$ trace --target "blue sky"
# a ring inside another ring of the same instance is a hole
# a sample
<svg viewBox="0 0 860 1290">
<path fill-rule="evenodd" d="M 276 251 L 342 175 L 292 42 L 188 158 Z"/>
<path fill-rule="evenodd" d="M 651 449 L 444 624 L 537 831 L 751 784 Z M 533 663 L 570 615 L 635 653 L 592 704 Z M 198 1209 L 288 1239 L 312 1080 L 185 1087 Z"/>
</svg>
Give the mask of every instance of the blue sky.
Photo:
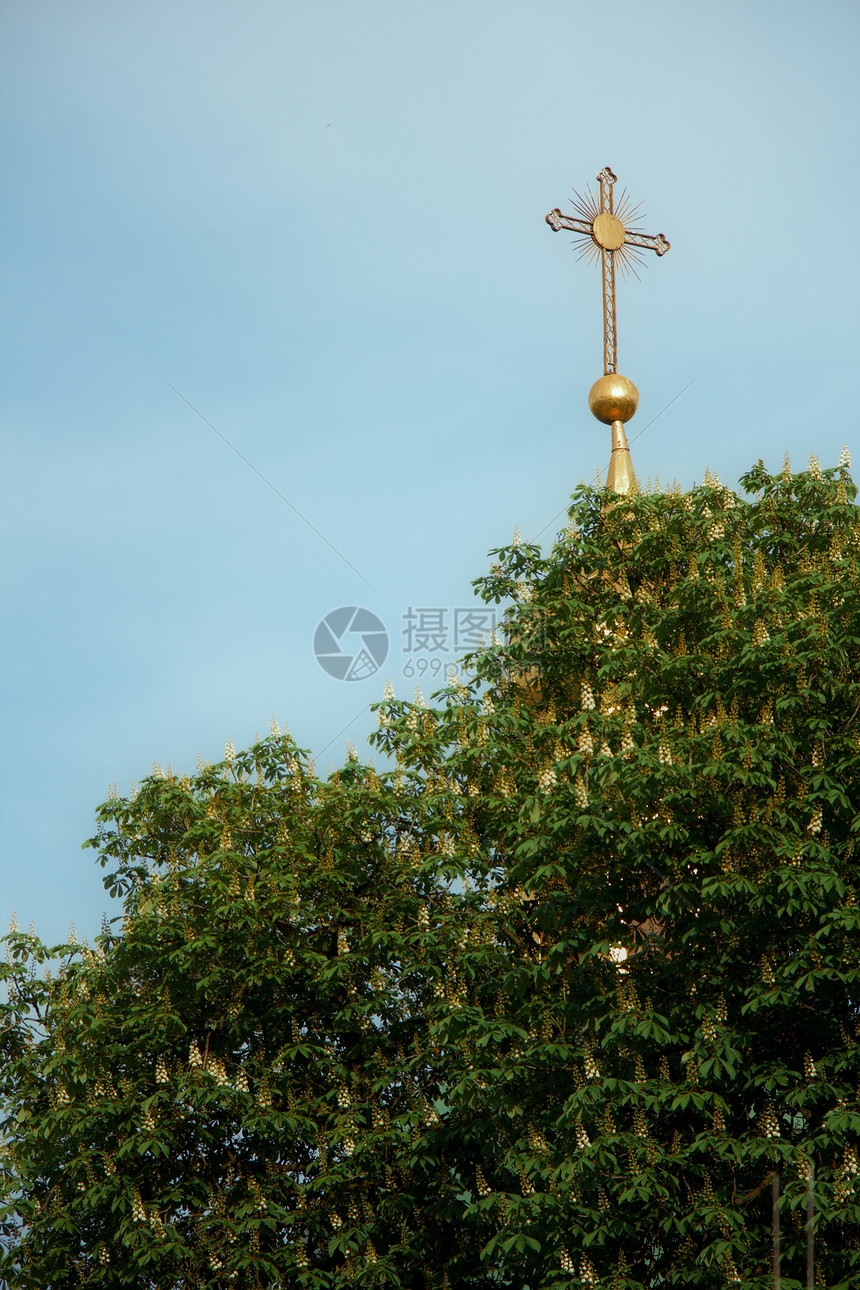
<svg viewBox="0 0 860 1290">
<path fill-rule="evenodd" d="M 418 659 L 453 662 L 453 610 L 467 607 L 490 548 L 544 531 L 577 484 L 608 464 L 608 432 L 590 417 L 585 397 L 602 364 L 600 279 L 543 220 L 608 163 L 673 249 L 619 288 L 619 367 L 641 390 L 631 438 L 637 473 L 691 485 L 708 466 L 730 484 L 754 461 L 834 464 L 843 441 L 858 454 L 856 392 L 844 391 L 858 348 L 857 6 L 852 0 L 729 2 L 616 3 L 392 0 L 145 4 L 8 0 L 0 14 L 2 122 L 2 710 L 0 922 L 16 912 L 49 940 L 64 938 L 70 919 L 91 938 L 109 905 L 92 852 L 79 849 L 112 782 L 124 793 L 157 762 L 186 770 L 268 731 L 273 714 L 327 769 L 369 733 L 386 674 L 410 698 Z M 334 680 L 315 661 L 312 638 L 322 617 L 342 605 L 366 606 L 386 624 L 392 647 L 381 672 L 353 683 Z M 442 646 L 422 655 L 404 652 L 408 609 L 444 609 Z M 266 483 L 203 421 L 204 417 L 265 477 Z"/>
</svg>

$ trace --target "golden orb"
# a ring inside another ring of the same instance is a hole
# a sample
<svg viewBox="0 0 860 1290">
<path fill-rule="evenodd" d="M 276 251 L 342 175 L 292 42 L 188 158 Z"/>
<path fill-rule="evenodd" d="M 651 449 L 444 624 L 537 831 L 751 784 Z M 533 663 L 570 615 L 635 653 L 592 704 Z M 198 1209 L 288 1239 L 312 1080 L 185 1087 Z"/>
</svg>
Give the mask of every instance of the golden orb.
<svg viewBox="0 0 860 1290">
<path fill-rule="evenodd" d="M 638 390 L 631 380 L 621 375 L 610 373 L 598 379 L 592 387 L 588 397 L 589 407 L 595 417 L 605 424 L 610 425 L 614 422 L 627 423 L 634 415 L 638 406 Z"/>
</svg>

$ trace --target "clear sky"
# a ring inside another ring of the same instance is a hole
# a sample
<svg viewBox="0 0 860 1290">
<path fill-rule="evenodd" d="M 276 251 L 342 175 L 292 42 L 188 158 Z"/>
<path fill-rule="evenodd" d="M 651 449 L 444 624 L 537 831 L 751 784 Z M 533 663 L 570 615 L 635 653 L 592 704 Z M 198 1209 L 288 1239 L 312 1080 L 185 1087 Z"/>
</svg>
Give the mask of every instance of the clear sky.
<svg viewBox="0 0 860 1290">
<path fill-rule="evenodd" d="M 472 604 L 471 583 L 519 523 L 524 537 L 552 538 L 571 490 L 609 462 L 608 432 L 588 414 L 586 393 L 602 369 L 600 279 L 543 220 L 608 163 L 641 206 L 644 230 L 665 233 L 673 248 L 619 288 L 619 367 L 641 390 L 632 451 L 639 475 L 693 484 L 708 466 L 730 484 L 754 461 L 834 464 L 844 441 L 858 455 L 856 365 L 858 346 L 858 27 L 857 0 L 617 1 L 611 5 L 557 0 L 244 0 L 240 3 L 7 0 L 0 11 L 2 106 L 2 715 L 0 916 L 61 940 L 71 919 L 91 938 L 109 905 L 92 852 L 79 850 L 113 781 L 123 794 L 157 762 L 186 771 L 268 731 L 273 714 L 326 769 L 366 737 L 387 674 L 400 697 L 412 697 L 415 671 L 454 662 L 454 613 Z M 363 606 L 380 618 L 391 640 L 383 668 L 363 680 L 337 681 L 317 663 L 312 643 L 319 620 L 341 606 Z M 421 653 L 416 628 L 434 629 Z"/>
</svg>

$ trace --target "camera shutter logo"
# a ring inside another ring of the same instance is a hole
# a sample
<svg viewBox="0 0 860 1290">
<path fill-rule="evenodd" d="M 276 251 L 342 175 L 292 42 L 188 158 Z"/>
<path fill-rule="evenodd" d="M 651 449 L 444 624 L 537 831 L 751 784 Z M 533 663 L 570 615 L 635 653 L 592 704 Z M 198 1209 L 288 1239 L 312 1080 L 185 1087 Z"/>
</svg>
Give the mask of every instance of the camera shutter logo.
<svg viewBox="0 0 860 1290">
<path fill-rule="evenodd" d="M 388 654 L 389 638 L 383 622 L 371 611 L 359 606 L 345 606 L 328 613 L 316 627 L 313 644 L 315 657 L 322 668 L 331 676 L 341 681 L 361 681 L 373 676 L 383 664 Z"/>
</svg>

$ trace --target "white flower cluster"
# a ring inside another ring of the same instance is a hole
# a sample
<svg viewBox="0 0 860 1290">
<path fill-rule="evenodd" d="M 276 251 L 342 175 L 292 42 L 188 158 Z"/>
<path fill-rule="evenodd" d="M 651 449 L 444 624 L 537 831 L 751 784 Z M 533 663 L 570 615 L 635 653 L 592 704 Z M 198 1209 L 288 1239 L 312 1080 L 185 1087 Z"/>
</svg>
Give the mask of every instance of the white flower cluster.
<svg viewBox="0 0 860 1290">
<path fill-rule="evenodd" d="M 765 1137 L 771 1140 L 780 1138 L 781 1134 L 777 1118 L 772 1105 L 769 1101 L 763 1109 L 760 1120 L 761 1130 Z"/>
<path fill-rule="evenodd" d="M 596 1270 L 594 1265 L 588 1257 L 583 1256 L 580 1263 L 580 1277 L 584 1286 L 593 1286 L 598 1284 L 598 1279 Z"/>
<path fill-rule="evenodd" d="M 854 1189 L 854 1180 L 860 1170 L 860 1163 L 856 1146 L 845 1146 L 843 1156 L 843 1161 L 834 1183 L 834 1199 L 839 1206 L 848 1199 Z"/>
<path fill-rule="evenodd" d="M 207 1072 L 211 1075 L 215 1082 L 220 1087 L 229 1087 L 230 1083 L 225 1068 L 219 1059 L 214 1056 L 210 1056 L 207 1067 Z"/>
<path fill-rule="evenodd" d="M 530 1145 L 533 1151 L 538 1154 L 543 1154 L 548 1153 L 549 1149 L 548 1143 L 543 1133 L 530 1124 L 528 1134 Z"/>
<path fill-rule="evenodd" d="M 496 778 L 495 787 L 500 796 L 508 798 L 512 797 L 516 790 L 516 782 L 510 768 L 504 767 L 498 774 Z"/>
<path fill-rule="evenodd" d="M 555 769 L 551 766 L 546 766 L 540 772 L 538 778 L 539 787 L 545 792 L 552 788 L 557 783 L 557 777 Z"/>
<path fill-rule="evenodd" d="M 752 644 L 757 647 L 761 646 L 771 640 L 765 624 L 761 620 L 757 620 L 754 627 L 752 635 Z"/>
<path fill-rule="evenodd" d="M 731 1255 L 726 1255 L 722 1262 L 723 1272 L 728 1283 L 733 1284 L 739 1284 L 741 1279 Z"/>
</svg>

